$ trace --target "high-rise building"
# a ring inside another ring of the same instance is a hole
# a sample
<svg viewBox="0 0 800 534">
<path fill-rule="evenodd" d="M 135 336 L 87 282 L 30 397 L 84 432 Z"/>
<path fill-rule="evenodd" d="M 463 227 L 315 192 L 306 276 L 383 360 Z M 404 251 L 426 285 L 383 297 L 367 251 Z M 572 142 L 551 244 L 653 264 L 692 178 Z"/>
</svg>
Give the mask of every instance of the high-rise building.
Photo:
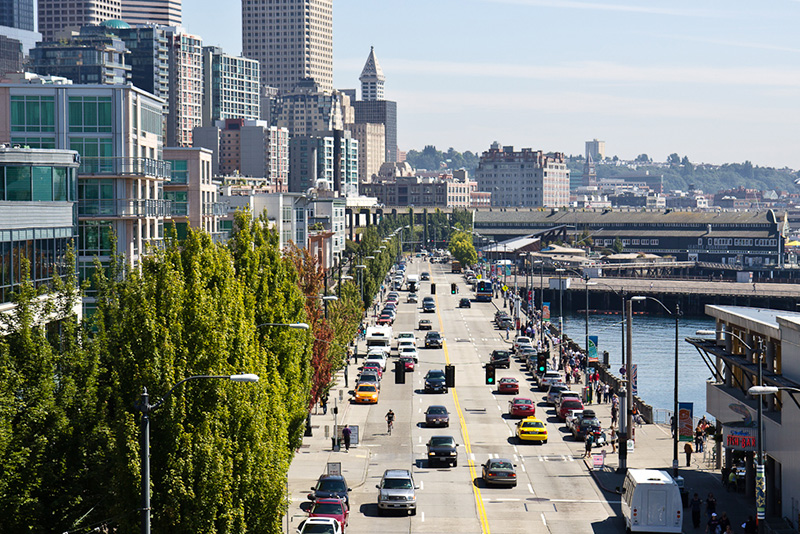
<svg viewBox="0 0 800 534">
<path fill-rule="evenodd" d="M 4 37 L 4 42 L 10 40 L 17 40 L 22 46 L 23 53 L 27 53 L 37 42 L 41 40 L 41 34 L 34 31 L 34 0 L 0 0 L 0 37 Z M 4 46 L 8 46 L 7 42 Z"/>
<path fill-rule="evenodd" d="M 361 95 L 363 101 L 369 101 L 384 100 L 384 87 L 385 77 L 374 53 L 374 48 L 371 47 L 370 53 L 359 79 L 361 83 Z"/>
<path fill-rule="evenodd" d="M 172 213 L 172 221 L 179 239 L 185 239 L 189 227 L 205 231 L 213 237 L 219 237 L 219 218 L 227 215 L 227 207 L 218 201 L 218 187 L 213 181 L 211 169 L 211 151 L 204 148 L 187 147 L 189 148 L 165 147 L 163 151 L 164 159 L 171 164 L 171 180 L 164 184 L 164 199 L 171 203 Z"/>
<path fill-rule="evenodd" d="M 567 205 L 569 200 L 569 184 L 570 175 L 564 153 L 545 153 L 527 148 L 515 152 L 513 146 L 501 146 L 495 141 L 490 149 L 482 154 L 476 173 L 476 180 L 481 191 L 490 192 L 493 206 L 508 207 L 562 207 Z"/>
<path fill-rule="evenodd" d="M 187 33 L 181 26 L 165 28 L 168 42 L 169 70 L 169 113 L 167 117 L 167 146 L 176 146 L 188 147 L 192 146 L 192 130 L 202 125 L 203 85 L 202 39 Z"/>
<path fill-rule="evenodd" d="M 16 39 L 11 39 L 0 34 L 0 76 L 9 73 L 21 72 L 23 65 L 23 54 L 22 45 L 20 41 Z"/>
<path fill-rule="evenodd" d="M 259 66 L 258 61 L 226 54 L 218 47 L 208 46 L 203 48 L 204 87 L 203 102 L 203 126 L 213 125 L 215 121 L 235 118 L 256 120 L 260 118 L 260 95 Z"/>
<path fill-rule="evenodd" d="M 397 103 L 393 101 L 382 100 L 368 101 L 362 101 L 354 102 L 355 114 L 355 122 L 359 124 L 367 123 L 376 124 L 383 124 L 385 129 L 385 162 L 397 162 Z"/>
<path fill-rule="evenodd" d="M 55 40 L 62 30 L 76 29 L 88 25 L 96 25 L 111 19 L 120 19 L 122 15 L 122 0 L 38 0 L 38 28 L 44 41 L 50 41 Z"/>
<path fill-rule="evenodd" d="M 130 82 L 131 68 L 127 60 L 128 51 L 122 40 L 103 26 L 83 26 L 78 35 L 69 40 L 42 42 L 30 51 L 30 70 L 42 76 L 60 76 L 71 80 L 77 84 L 101 84 L 122 85 Z"/>
<path fill-rule="evenodd" d="M 179 26 L 182 22 L 182 9 L 181 0 L 122 0 L 122 19 L 131 24 L 157 24 L 167 26 Z"/>
<path fill-rule="evenodd" d="M 325 91 L 333 91 L 333 0 L 283 0 L 279 3 L 272 0 L 242 0 L 242 44 L 244 56 L 259 61 L 261 68 L 261 85 L 274 87 L 283 92 L 292 90 L 297 83 L 306 78 L 311 78 Z"/>
<path fill-rule="evenodd" d="M 352 138 L 348 131 L 335 130 L 307 135 L 292 136 L 289 143 L 290 152 L 289 192 L 304 192 L 311 188 L 327 191 L 336 191 L 342 196 L 356 195 L 358 190 L 358 141 Z"/>
<path fill-rule="evenodd" d="M 601 161 L 605 158 L 605 141 L 601 141 L 596 139 L 591 140 L 593 141 L 589 141 L 585 142 L 586 152 L 585 156 L 588 161 L 590 155 L 592 160 L 596 162 Z"/>
<path fill-rule="evenodd" d="M 373 176 L 378 174 L 381 166 L 384 162 L 385 156 L 385 128 L 383 124 L 363 123 L 361 124 L 346 124 L 345 127 L 359 143 L 359 151 L 358 155 L 359 159 L 358 171 L 359 177 L 359 184 L 367 183 L 371 181 Z"/>
<path fill-rule="evenodd" d="M 344 120 L 343 113 L 343 96 L 340 92 L 323 91 L 317 83 L 310 79 L 305 79 L 292 90 L 279 96 L 275 105 L 273 120 L 271 124 L 286 128 L 291 136 L 302 135 L 310 135 L 317 131 L 338 130 L 343 129 Z"/>
</svg>

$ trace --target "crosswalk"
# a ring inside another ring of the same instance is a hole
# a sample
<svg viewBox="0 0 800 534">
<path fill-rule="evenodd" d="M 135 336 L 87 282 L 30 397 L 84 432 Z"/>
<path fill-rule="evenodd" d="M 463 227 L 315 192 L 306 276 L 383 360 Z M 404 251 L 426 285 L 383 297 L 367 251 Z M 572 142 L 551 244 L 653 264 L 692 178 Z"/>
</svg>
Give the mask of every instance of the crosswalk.
<svg viewBox="0 0 800 534">
<path fill-rule="evenodd" d="M 560 455 L 556 454 L 548 455 L 532 455 L 530 456 L 513 454 L 511 457 L 514 461 L 523 461 L 527 459 L 534 460 L 538 459 L 539 462 L 575 462 L 575 457 L 571 455 Z M 490 459 L 495 458 L 500 458 L 501 456 L 497 454 L 490 453 L 488 454 L 478 454 L 481 458 L 486 457 Z M 470 453 L 468 456 L 474 463 L 477 459 L 475 453 Z"/>
</svg>

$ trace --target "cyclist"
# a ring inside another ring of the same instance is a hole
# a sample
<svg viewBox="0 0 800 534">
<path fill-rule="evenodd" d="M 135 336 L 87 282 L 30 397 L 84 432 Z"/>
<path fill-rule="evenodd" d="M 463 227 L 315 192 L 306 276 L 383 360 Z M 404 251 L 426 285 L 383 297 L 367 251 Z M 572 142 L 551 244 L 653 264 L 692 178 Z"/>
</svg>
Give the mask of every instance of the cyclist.
<svg viewBox="0 0 800 534">
<path fill-rule="evenodd" d="M 385 417 L 385 418 L 387 422 L 387 430 L 389 434 L 391 434 L 395 415 L 394 413 L 390 408 Z"/>
</svg>

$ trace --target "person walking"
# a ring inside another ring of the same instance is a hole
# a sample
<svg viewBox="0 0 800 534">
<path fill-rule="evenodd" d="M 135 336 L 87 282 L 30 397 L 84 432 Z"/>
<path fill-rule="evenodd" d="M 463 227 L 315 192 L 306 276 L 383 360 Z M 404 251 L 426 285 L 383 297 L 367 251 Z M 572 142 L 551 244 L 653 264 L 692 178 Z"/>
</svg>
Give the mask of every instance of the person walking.
<svg viewBox="0 0 800 534">
<path fill-rule="evenodd" d="M 587 456 L 591 456 L 591 453 L 594 440 L 593 436 L 589 433 L 586 437 L 585 442 L 585 448 L 584 455 L 581 457 L 584 458 Z"/>
<path fill-rule="evenodd" d="M 350 446 L 351 442 L 351 431 L 349 427 L 350 426 L 344 426 L 342 430 L 342 435 L 345 447 L 346 452 L 349 451 Z"/>
<path fill-rule="evenodd" d="M 323 414 L 324 415 L 328 414 L 327 413 L 327 408 L 328 396 L 329 395 L 325 394 L 321 397 L 320 402 L 320 404 L 322 408 Z"/>
<path fill-rule="evenodd" d="M 694 441 L 695 445 L 695 449 L 698 453 L 703 451 L 703 437 L 704 431 L 699 423 L 695 430 L 695 436 Z"/>
<path fill-rule="evenodd" d="M 695 493 L 692 499 L 689 504 L 689 507 L 691 511 L 693 527 L 696 529 L 700 527 L 702 506 L 702 500 L 699 499 L 698 493 Z"/>
<path fill-rule="evenodd" d="M 691 456 L 693 451 L 691 443 L 687 442 L 684 447 L 684 451 L 686 455 L 686 467 L 690 467 L 691 463 Z"/>
<path fill-rule="evenodd" d="M 752 515 L 750 515 L 745 523 L 742 524 L 742 528 L 745 534 L 757 534 L 758 530 L 757 524 Z"/>
<path fill-rule="evenodd" d="M 616 426 L 617 422 L 619 409 L 618 408 L 618 404 L 612 401 L 611 416 L 611 427 Z"/>
<path fill-rule="evenodd" d="M 709 518 L 713 515 L 716 515 L 717 503 L 716 499 L 711 491 L 706 500 L 706 511 Z"/>
<path fill-rule="evenodd" d="M 717 514 L 716 513 L 712 513 L 710 518 L 707 523 L 706 532 L 708 534 L 722 534 L 720 530 L 720 526 Z"/>
</svg>

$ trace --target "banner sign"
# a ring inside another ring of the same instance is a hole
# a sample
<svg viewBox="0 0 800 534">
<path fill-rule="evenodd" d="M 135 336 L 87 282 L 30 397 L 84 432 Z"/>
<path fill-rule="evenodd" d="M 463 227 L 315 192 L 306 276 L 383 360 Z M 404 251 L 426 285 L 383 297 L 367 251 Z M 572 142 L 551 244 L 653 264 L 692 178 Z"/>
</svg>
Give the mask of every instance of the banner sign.
<svg viewBox="0 0 800 534">
<path fill-rule="evenodd" d="M 550 311 L 550 303 L 548 302 L 544 302 L 542 306 L 542 320 L 545 322 L 549 323 L 550 321 L 551 316 Z"/>
<path fill-rule="evenodd" d="M 756 495 L 757 515 L 757 519 L 761 520 L 765 519 L 765 506 L 766 502 L 765 495 L 765 470 L 764 465 L 756 465 Z"/>
<path fill-rule="evenodd" d="M 637 364 L 631 365 L 632 370 L 631 372 L 632 376 L 631 375 L 632 389 L 632 394 L 638 397 L 638 379 Z"/>
<path fill-rule="evenodd" d="M 678 421 L 679 441 L 693 442 L 693 403 L 678 403 Z"/>
<path fill-rule="evenodd" d="M 588 361 L 597 361 L 597 356 L 596 337 L 594 341 L 591 336 L 589 339 L 588 356 Z"/>
<path fill-rule="evenodd" d="M 723 446 L 730 449 L 741 451 L 748 451 L 753 452 L 757 451 L 757 428 L 750 426 L 731 425 L 723 424 Z"/>
</svg>

